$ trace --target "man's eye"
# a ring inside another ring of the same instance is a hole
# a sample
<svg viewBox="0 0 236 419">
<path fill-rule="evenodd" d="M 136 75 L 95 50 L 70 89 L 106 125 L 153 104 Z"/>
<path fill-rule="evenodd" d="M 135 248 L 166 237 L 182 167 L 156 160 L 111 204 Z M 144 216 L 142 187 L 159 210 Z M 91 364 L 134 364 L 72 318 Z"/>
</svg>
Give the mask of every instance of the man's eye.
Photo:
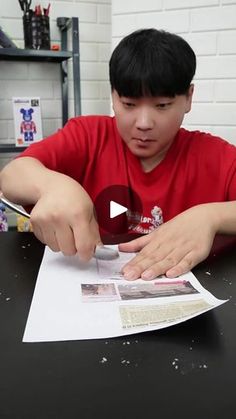
<svg viewBox="0 0 236 419">
<path fill-rule="evenodd" d="M 136 105 L 134 103 L 130 102 L 123 102 L 123 105 L 127 107 L 133 107 Z"/>
<path fill-rule="evenodd" d="M 168 108 L 171 104 L 172 103 L 160 103 L 156 105 L 157 108 L 162 109 Z"/>
</svg>

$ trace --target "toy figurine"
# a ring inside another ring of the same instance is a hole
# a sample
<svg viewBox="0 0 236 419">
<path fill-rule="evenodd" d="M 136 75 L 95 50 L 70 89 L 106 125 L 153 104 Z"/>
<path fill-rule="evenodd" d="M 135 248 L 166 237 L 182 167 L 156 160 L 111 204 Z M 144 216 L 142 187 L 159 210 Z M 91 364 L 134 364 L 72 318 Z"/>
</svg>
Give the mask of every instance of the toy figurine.
<svg viewBox="0 0 236 419">
<path fill-rule="evenodd" d="M 0 205 L 0 232 L 4 232 L 8 231 L 8 226 L 7 217 L 5 213 L 5 207 L 1 202 Z"/>
<path fill-rule="evenodd" d="M 20 111 L 21 112 L 23 116 L 23 120 L 20 127 L 21 134 L 24 134 L 24 140 L 25 142 L 29 141 L 33 141 L 34 139 L 33 135 L 37 132 L 36 130 L 36 126 L 34 122 L 33 120 L 32 122 L 32 114 L 34 111 L 32 108 L 28 109 L 21 108 Z"/>
<path fill-rule="evenodd" d="M 21 215 L 17 215 L 17 231 L 20 232 L 32 232 L 32 226 L 29 219 Z"/>
</svg>

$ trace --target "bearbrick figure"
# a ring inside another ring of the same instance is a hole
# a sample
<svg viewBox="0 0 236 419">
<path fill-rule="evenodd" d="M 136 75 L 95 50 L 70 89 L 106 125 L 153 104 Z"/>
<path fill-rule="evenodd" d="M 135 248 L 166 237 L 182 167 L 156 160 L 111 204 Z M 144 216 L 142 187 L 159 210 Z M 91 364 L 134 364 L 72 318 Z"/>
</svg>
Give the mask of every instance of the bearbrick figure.
<svg viewBox="0 0 236 419">
<path fill-rule="evenodd" d="M 7 217 L 5 213 L 5 207 L 1 202 L 0 205 L 0 232 L 4 232 L 8 231 L 8 226 Z"/>
<path fill-rule="evenodd" d="M 25 142 L 29 141 L 33 141 L 34 139 L 33 135 L 37 132 L 36 130 L 36 126 L 34 122 L 33 120 L 32 122 L 32 114 L 34 111 L 32 108 L 28 109 L 21 108 L 20 111 L 21 112 L 23 116 L 23 120 L 20 127 L 21 134 L 24 134 L 24 140 Z"/>
</svg>

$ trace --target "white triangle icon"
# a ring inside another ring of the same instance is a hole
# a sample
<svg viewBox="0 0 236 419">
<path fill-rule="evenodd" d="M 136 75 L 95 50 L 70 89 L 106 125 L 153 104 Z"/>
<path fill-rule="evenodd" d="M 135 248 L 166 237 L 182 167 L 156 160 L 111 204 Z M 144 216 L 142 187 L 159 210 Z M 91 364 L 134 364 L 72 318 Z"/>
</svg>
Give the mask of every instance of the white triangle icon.
<svg viewBox="0 0 236 419">
<path fill-rule="evenodd" d="M 127 208 L 121 205 L 114 201 L 110 201 L 110 218 L 114 218 L 123 213 L 127 211 Z"/>
</svg>

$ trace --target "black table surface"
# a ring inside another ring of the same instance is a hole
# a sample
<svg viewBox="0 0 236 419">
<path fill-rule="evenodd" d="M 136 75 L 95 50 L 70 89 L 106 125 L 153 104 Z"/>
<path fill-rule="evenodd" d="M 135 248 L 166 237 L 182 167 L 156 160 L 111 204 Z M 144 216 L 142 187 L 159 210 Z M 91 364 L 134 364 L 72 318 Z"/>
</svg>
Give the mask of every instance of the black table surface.
<svg viewBox="0 0 236 419">
<path fill-rule="evenodd" d="M 236 334 L 235 330 L 236 310 L 236 237 L 229 240 L 219 237 L 208 259 L 196 267 L 193 271 L 203 286 L 220 299 L 230 299 L 227 303 L 209 312 L 181 324 L 157 331 L 110 339 L 40 343 L 21 343 L 37 276 L 44 248 L 31 233 L 8 232 L 0 234 L 0 418 L 31 419 L 111 418 L 115 419 L 152 418 L 231 419 L 236 418 Z"/>
</svg>

